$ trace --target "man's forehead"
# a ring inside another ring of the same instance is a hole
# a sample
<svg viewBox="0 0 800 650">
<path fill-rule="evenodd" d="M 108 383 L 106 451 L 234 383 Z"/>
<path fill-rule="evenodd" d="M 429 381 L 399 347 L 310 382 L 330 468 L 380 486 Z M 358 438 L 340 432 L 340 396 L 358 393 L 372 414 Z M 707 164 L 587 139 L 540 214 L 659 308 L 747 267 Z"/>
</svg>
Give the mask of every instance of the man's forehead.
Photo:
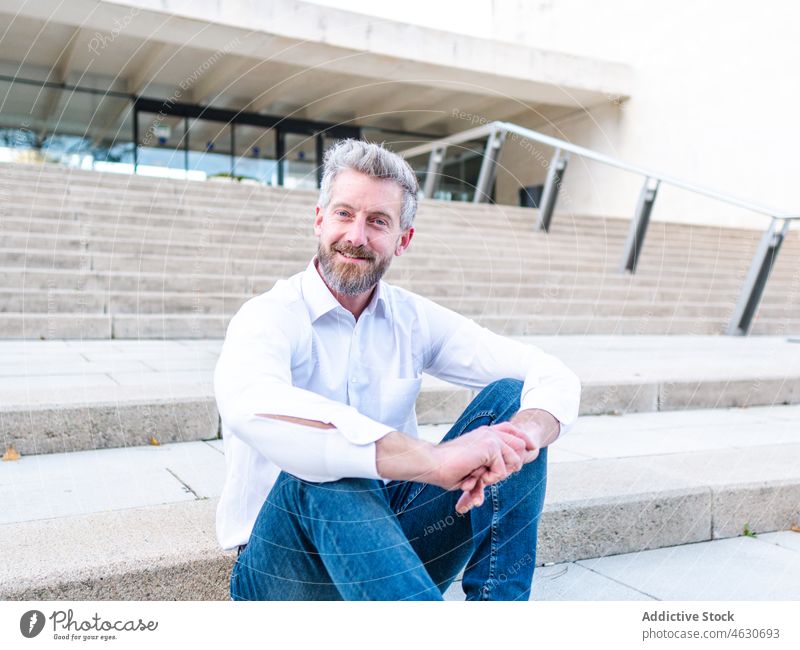
<svg viewBox="0 0 800 650">
<path fill-rule="evenodd" d="M 402 206 L 403 190 L 396 181 L 389 179 L 376 178 L 353 170 L 344 170 L 334 177 L 331 189 L 331 200 L 332 204 L 341 203 L 346 203 L 352 207 L 357 207 L 362 209 L 399 212 Z"/>
</svg>

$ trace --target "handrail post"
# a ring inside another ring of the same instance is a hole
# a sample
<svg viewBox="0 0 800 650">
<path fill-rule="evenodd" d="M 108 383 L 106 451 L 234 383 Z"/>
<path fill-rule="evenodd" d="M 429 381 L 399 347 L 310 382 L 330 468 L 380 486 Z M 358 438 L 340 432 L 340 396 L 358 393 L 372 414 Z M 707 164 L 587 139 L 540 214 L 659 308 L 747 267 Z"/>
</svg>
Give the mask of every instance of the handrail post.
<svg viewBox="0 0 800 650">
<path fill-rule="evenodd" d="M 747 273 L 744 284 L 726 332 L 729 335 L 739 335 L 746 336 L 751 329 L 753 320 L 758 308 L 768 280 L 775 263 L 778 253 L 788 231 L 790 223 L 789 219 L 784 220 L 783 226 L 778 232 L 777 225 L 778 218 L 773 217 L 769 227 L 762 237 Z"/>
<path fill-rule="evenodd" d="M 473 203 L 481 203 L 488 202 L 490 198 L 491 188 L 496 176 L 496 168 L 501 148 L 505 140 L 506 134 L 505 129 L 496 128 L 491 131 L 487 140 L 486 147 L 477 182 L 473 199 Z"/>
<path fill-rule="evenodd" d="M 423 191 L 424 198 L 432 198 L 437 190 L 441 177 L 441 173 L 445 158 L 446 146 L 440 146 L 433 149 L 430 154 L 428 164 Z"/>
<path fill-rule="evenodd" d="M 547 232 L 549 229 L 562 181 L 568 161 L 569 154 L 563 155 L 561 149 L 557 148 L 549 164 L 547 176 L 543 190 L 539 208 L 539 214 L 535 229 Z"/>
<path fill-rule="evenodd" d="M 641 189 L 634 216 L 629 228 L 620 268 L 621 273 L 628 272 L 635 273 L 647 231 L 654 203 L 661 181 L 647 177 Z"/>
</svg>

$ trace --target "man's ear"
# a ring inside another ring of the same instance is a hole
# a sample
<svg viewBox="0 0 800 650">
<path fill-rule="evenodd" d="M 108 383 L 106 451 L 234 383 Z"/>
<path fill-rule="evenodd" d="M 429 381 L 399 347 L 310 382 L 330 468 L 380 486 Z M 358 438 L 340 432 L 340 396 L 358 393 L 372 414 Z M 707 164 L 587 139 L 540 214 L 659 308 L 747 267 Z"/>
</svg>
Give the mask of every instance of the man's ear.
<svg viewBox="0 0 800 650">
<path fill-rule="evenodd" d="M 405 231 L 401 236 L 396 246 L 395 255 L 398 256 L 402 255 L 409 246 L 414 233 L 413 227 Z"/>
<path fill-rule="evenodd" d="M 319 205 L 317 205 L 315 211 L 314 230 L 315 236 L 321 236 L 321 230 L 324 213 L 323 212 Z"/>
</svg>

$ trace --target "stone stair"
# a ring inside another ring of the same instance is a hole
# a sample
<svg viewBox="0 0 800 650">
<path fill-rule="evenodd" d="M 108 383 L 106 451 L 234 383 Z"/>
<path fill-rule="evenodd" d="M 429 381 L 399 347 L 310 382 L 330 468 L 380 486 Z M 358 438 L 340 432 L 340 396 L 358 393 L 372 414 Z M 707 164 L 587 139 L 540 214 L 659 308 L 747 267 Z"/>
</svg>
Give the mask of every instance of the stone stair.
<svg viewBox="0 0 800 650">
<path fill-rule="evenodd" d="M 96 173 L 46 166 L 0 164 L 0 337 L 36 339 L 79 338 L 222 338 L 228 319 L 248 297 L 269 289 L 276 280 L 303 269 L 316 249 L 311 224 L 316 193 L 229 183 L 200 183 Z M 559 214 L 549 234 L 533 233 L 534 211 L 523 208 L 423 201 L 417 218 L 415 239 L 407 255 L 396 259 L 386 279 L 459 311 L 503 334 L 720 334 L 726 327 L 760 234 L 754 231 L 660 223 L 652 224 L 636 276 L 620 275 L 617 270 L 628 221 Z M 792 263 L 800 249 L 796 233 L 789 234 L 754 327 L 754 334 L 800 332 L 800 308 L 797 298 L 800 276 Z"/>
<path fill-rule="evenodd" d="M 800 504 L 800 432 L 793 424 L 800 414 L 797 406 L 781 406 L 630 415 L 585 417 L 574 430 L 550 447 L 548 493 L 540 527 L 537 567 L 738 537 L 747 529 L 760 533 L 788 529 L 797 518 Z M 224 478 L 224 461 L 221 440 L 23 457 L 13 465 L 5 464 L 0 489 L 7 507 L 0 518 L 0 544 L 12 550 L 0 567 L 0 597 L 7 600 L 228 599 L 228 579 L 235 555 L 218 550 L 214 535 L 214 511 Z M 443 437 L 449 425 L 427 426 L 420 433 L 433 442 Z"/>
</svg>

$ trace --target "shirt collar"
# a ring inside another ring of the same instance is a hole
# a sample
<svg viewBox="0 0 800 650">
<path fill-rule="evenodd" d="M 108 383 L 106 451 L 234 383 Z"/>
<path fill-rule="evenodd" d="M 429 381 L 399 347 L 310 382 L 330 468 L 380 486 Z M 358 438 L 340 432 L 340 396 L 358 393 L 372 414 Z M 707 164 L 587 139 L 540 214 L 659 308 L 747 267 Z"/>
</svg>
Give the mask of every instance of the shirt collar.
<svg viewBox="0 0 800 650">
<path fill-rule="evenodd" d="M 337 308 L 344 309 L 326 285 L 315 265 L 316 256 L 310 262 L 303 275 L 301 284 L 304 301 L 308 307 L 312 323 L 325 314 Z M 384 281 L 379 281 L 373 296 L 362 315 L 367 314 L 372 315 L 376 312 L 378 305 L 382 306 L 384 315 L 388 313 L 385 295 Z"/>
</svg>

